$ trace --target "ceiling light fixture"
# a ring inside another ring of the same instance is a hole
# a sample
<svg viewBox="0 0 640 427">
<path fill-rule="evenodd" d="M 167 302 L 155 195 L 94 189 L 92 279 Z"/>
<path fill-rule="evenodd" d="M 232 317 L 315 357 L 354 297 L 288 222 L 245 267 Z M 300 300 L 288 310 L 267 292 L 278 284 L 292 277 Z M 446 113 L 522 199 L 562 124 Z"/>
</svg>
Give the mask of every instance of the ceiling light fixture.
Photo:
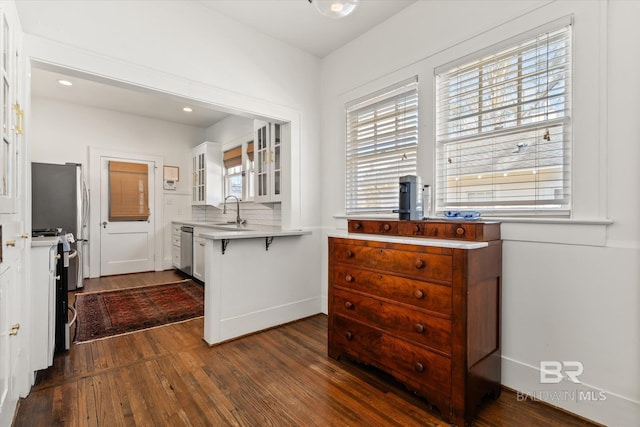
<svg viewBox="0 0 640 427">
<path fill-rule="evenodd" d="M 60 85 L 67 86 L 71 86 L 73 85 L 71 81 L 61 79 L 57 81 Z"/>
<path fill-rule="evenodd" d="M 359 0 L 308 0 L 321 14 L 331 18 L 337 19 L 342 18 L 352 13 L 358 5 Z"/>
<path fill-rule="evenodd" d="M 193 111 L 194 110 L 190 107 L 185 107 L 184 106 L 183 111 L 189 113 Z"/>
</svg>

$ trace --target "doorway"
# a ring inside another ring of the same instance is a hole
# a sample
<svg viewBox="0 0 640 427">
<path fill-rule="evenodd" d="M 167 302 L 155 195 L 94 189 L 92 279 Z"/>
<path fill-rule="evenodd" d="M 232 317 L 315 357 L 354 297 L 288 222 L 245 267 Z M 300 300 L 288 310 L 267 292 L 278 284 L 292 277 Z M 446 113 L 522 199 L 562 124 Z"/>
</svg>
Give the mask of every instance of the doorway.
<svg viewBox="0 0 640 427">
<path fill-rule="evenodd" d="M 161 181 L 158 170 L 162 170 L 163 162 L 162 158 L 147 155 L 124 153 L 94 148 L 90 148 L 90 187 L 97 190 L 90 194 L 90 206 L 100 207 L 90 211 L 90 234 L 96 237 L 90 238 L 90 278 L 110 275 L 162 270 L 163 249 L 162 240 L 162 222 L 160 193 Z M 144 215 L 136 218 L 119 218 L 110 211 L 109 195 L 110 191 L 109 163 L 113 163 L 145 166 L 146 173 L 143 184 L 142 178 L 138 179 L 141 186 L 146 186 L 144 207 Z"/>
</svg>

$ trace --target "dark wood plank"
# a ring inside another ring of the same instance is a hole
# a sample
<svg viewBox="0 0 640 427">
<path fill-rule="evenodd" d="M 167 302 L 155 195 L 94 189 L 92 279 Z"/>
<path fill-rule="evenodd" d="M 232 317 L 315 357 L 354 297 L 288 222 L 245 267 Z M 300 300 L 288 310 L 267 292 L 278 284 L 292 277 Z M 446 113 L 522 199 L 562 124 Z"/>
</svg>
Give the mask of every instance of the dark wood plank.
<svg viewBox="0 0 640 427">
<path fill-rule="evenodd" d="M 73 345 L 69 352 L 56 356 L 54 366 L 39 374 L 36 384 L 27 398 L 21 399 L 13 426 L 18 427 L 43 426 L 152 426 L 161 425 L 184 426 L 245 426 L 268 425 L 322 426 L 333 425 L 370 426 L 448 426 L 425 400 L 408 391 L 391 377 L 371 367 L 346 360 L 336 361 L 327 357 L 327 316 L 319 315 L 210 348 L 202 339 L 204 323 L 199 319 L 99 341 Z M 478 427 L 523 425 L 530 426 L 562 425 L 567 426 L 594 425 L 538 402 L 518 402 L 514 392 L 505 389 L 497 401 L 487 401 L 473 423 Z M 126 275 L 126 283 L 147 285 L 164 282 L 180 276 L 173 272 Z M 116 277 L 88 280 L 84 292 L 120 287 Z"/>
</svg>

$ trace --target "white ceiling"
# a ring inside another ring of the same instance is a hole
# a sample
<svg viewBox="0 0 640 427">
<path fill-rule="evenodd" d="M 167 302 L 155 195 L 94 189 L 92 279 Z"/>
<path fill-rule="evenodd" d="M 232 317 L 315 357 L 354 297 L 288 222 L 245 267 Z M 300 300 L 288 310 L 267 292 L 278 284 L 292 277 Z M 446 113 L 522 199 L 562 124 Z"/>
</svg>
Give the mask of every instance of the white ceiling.
<svg viewBox="0 0 640 427">
<path fill-rule="evenodd" d="M 329 18 L 319 14 L 308 0 L 199 0 L 208 8 L 253 29 L 318 57 L 323 57 L 366 32 L 417 0 L 361 0 L 353 14 L 338 20 Z M 32 73 L 32 95 L 44 97 L 188 125 L 206 128 L 227 117 L 229 113 L 212 110 L 201 105 L 193 106 L 194 111 L 188 114 L 182 111 L 187 101 L 152 92 L 112 85 L 107 81 L 99 82 L 89 76 L 66 76 L 57 70 L 46 70 L 33 67 Z M 34 9 L 20 8 L 21 18 L 36 23 L 41 17 L 21 16 Z M 75 84 L 70 87 L 63 87 L 56 82 L 60 79 L 70 80 Z"/>
<path fill-rule="evenodd" d="M 219 13 L 229 17 L 274 38 L 321 58 L 368 31 L 416 1 L 417 0 L 361 0 L 353 13 L 343 19 L 334 19 L 322 16 L 308 0 L 200 0 L 203 4 Z"/>
<path fill-rule="evenodd" d="M 31 75 L 32 95 L 66 102 L 110 110 L 165 121 L 203 128 L 208 128 L 230 114 L 215 110 L 155 92 L 125 88 L 106 83 L 102 83 L 79 77 L 33 67 Z M 58 83 L 61 79 L 70 81 L 73 86 L 63 86 Z M 194 111 L 188 114 L 182 110 L 189 105 Z"/>
</svg>

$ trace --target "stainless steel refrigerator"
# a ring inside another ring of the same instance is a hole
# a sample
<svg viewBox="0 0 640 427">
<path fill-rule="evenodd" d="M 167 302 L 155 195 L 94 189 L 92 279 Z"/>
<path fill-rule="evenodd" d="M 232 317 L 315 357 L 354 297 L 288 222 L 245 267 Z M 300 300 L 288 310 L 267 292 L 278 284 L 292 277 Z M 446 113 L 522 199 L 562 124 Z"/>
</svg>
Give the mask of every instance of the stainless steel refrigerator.
<svg viewBox="0 0 640 427">
<path fill-rule="evenodd" d="M 32 236 L 67 234 L 71 233 L 76 241 L 70 245 L 75 254 L 69 259 L 68 280 L 68 289 L 73 290 L 83 287 L 83 257 L 87 242 L 88 196 L 81 165 L 73 163 L 61 164 L 34 163 L 32 165 Z"/>
</svg>

